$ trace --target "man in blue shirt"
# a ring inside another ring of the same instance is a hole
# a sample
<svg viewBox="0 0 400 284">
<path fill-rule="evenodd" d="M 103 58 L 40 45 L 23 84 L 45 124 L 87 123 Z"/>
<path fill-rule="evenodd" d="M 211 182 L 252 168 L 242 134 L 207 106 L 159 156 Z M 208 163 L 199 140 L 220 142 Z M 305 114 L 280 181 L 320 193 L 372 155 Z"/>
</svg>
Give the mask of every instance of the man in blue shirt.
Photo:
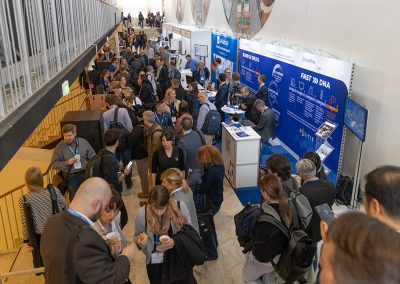
<svg viewBox="0 0 400 284">
<path fill-rule="evenodd" d="M 195 59 L 191 57 L 189 54 L 184 57 L 188 60 L 187 61 L 185 65 L 185 69 L 190 69 L 192 73 L 195 73 L 197 71 L 198 67 L 198 61 Z"/>
<path fill-rule="evenodd" d="M 221 74 L 225 72 L 225 68 L 224 67 L 221 63 L 221 58 L 217 58 L 219 57 L 215 58 L 215 62 L 217 66 L 216 73 L 216 87 L 218 90 L 220 82 L 219 79 L 219 74 Z"/>
<path fill-rule="evenodd" d="M 117 58 L 113 58 L 111 64 L 109 68 L 110 73 L 115 73 L 117 71 L 118 65 L 118 60 Z"/>
</svg>

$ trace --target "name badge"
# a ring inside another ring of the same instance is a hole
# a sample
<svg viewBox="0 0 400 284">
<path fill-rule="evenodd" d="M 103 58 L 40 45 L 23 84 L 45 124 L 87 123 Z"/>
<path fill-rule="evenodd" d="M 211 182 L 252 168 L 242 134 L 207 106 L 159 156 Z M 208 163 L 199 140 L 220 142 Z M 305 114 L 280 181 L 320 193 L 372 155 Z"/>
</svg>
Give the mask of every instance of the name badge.
<svg viewBox="0 0 400 284">
<path fill-rule="evenodd" d="M 81 169 L 82 167 L 80 160 L 79 162 L 76 162 L 72 165 L 74 165 L 74 169 Z"/>
<path fill-rule="evenodd" d="M 202 82 L 206 81 L 205 80 L 205 77 L 201 77 L 200 80 Z"/>
<path fill-rule="evenodd" d="M 151 258 L 151 264 L 158 264 L 163 263 L 164 254 L 162 253 L 152 253 Z"/>
</svg>

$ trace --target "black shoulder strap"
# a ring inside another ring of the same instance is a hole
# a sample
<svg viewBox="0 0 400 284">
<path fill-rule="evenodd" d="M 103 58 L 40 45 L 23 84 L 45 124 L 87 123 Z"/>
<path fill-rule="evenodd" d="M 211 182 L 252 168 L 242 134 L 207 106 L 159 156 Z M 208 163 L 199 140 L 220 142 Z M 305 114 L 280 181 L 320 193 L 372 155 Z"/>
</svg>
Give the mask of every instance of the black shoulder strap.
<svg viewBox="0 0 400 284">
<path fill-rule="evenodd" d="M 205 103 L 206 106 L 210 109 L 211 109 L 208 103 Z"/>
<path fill-rule="evenodd" d="M 258 218 L 257 223 L 262 222 L 267 222 L 274 225 L 275 226 L 289 239 L 290 238 L 289 234 L 289 230 L 284 226 L 282 222 L 279 221 L 275 218 L 267 214 L 263 214 Z"/>
<path fill-rule="evenodd" d="M 114 113 L 114 117 L 113 121 L 117 122 L 118 120 L 118 113 L 119 107 L 115 107 Z"/>
<path fill-rule="evenodd" d="M 51 198 L 52 204 L 52 208 L 53 214 L 59 213 L 60 211 L 58 206 L 57 197 L 54 186 L 51 183 L 47 185 L 47 189 L 49 192 Z"/>
<path fill-rule="evenodd" d="M 197 132 L 200 137 L 201 141 L 203 146 L 206 145 L 206 142 L 201 132 L 196 129 L 193 131 Z"/>
<path fill-rule="evenodd" d="M 177 201 L 177 206 L 179 210 L 181 209 L 180 206 L 180 201 Z"/>
</svg>

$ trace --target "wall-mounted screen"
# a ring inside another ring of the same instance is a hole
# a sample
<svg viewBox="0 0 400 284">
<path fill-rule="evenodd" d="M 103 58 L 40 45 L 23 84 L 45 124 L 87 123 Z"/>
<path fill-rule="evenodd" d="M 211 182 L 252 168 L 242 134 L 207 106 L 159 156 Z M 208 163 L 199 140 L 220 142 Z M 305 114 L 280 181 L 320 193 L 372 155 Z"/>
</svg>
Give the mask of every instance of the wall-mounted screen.
<svg viewBox="0 0 400 284">
<path fill-rule="evenodd" d="M 206 45 L 200 45 L 196 44 L 194 45 L 195 51 L 195 56 L 208 57 L 208 46 Z"/>
<path fill-rule="evenodd" d="M 360 140 L 364 142 L 365 140 L 366 128 L 367 122 L 368 110 L 363 107 L 357 103 L 353 100 L 347 97 L 345 103 L 345 113 L 344 122 L 346 127 L 357 136 Z"/>
</svg>

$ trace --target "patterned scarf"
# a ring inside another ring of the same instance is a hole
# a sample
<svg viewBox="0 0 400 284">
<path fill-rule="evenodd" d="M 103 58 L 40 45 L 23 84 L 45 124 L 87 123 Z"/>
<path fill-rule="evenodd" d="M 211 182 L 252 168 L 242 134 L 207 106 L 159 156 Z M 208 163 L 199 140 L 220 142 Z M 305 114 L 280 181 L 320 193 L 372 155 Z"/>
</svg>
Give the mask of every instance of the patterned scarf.
<svg viewBox="0 0 400 284">
<path fill-rule="evenodd" d="M 181 229 L 183 224 L 187 224 L 187 221 L 178 208 L 175 200 L 170 197 L 169 203 L 167 206 L 166 212 L 161 216 L 161 222 L 158 215 L 154 213 L 150 205 L 146 206 L 146 211 L 147 225 L 150 231 L 158 235 L 167 235 L 170 227 L 171 221 L 174 223 L 178 231 L 182 230 Z"/>
</svg>

